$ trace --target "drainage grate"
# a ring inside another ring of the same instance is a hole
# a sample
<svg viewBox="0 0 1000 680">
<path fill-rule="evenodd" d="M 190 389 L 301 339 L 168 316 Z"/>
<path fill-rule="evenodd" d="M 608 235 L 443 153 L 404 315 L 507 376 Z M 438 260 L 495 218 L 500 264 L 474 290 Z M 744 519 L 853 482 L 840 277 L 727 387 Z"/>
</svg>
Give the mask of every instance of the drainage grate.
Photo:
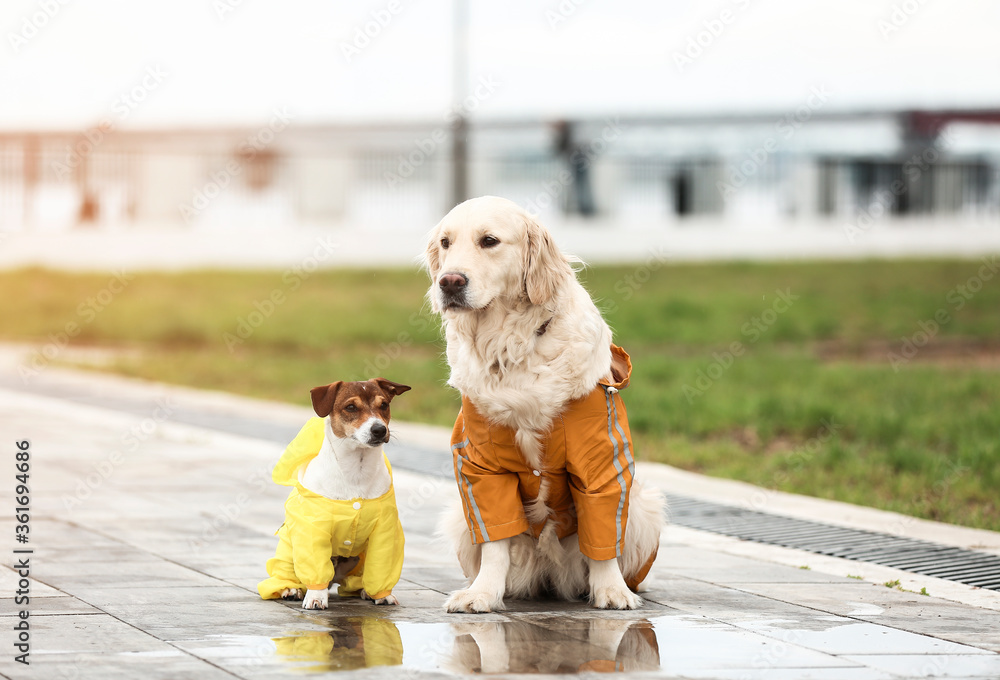
<svg viewBox="0 0 1000 680">
<path fill-rule="evenodd" d="M 1000 556 L 882 533 L 839 527 L 818 522 L 797 519 L 669 494 L 670 521 L 678 525 L 763 543 L 798 549 L 820 554 L 876 564 L 992 590 L 1000 591 Z"/>
</svg>

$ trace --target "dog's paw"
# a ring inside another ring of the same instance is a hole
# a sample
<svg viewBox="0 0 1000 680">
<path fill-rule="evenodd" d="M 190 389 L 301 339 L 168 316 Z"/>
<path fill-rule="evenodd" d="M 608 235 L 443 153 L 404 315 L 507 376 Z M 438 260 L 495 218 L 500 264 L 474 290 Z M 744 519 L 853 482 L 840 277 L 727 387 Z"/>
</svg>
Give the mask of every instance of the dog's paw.
<svg viewBox="0 0 1000 680">
<path fill-rule="evenodd" d="M 592 594 L 592 600 L 594 607 L 602 609 L 636 609 L 642 606 L 642 599 L 636 594 L 631 592 L 627 587 L 613 586 L 597 587 Z"/>
<path fill-rule="evenodd" d="M 324 610 L 328 608 L 328 598 L 329 594 L 327 590 L 315 590 L 309 589 L 306 593 L 302 604 L 302 608 L 315 610 L 320 609 Z"/>
<path fill-rule="evenodd" d="M 280 594 L 280 598 L 284 600 L 300 600 L 304 597 L 305 591 L 301 589 L 287 588 L 282 590 Z"/>
<path fill-rule="evenodd" d="M 373 601 L 377 605 L 398 605 L 399 603 L 396 597 L 391 594 L 387 595 L 386 597 L 374 599 L 363 589 L 360 592 L 360 597 L 365 600 Z"/>
<path fill-rule="evenodd" d="M 505 609 L 502 597 L 486 592 L 470 589 L 453 592 L 445 604 L 446 611 L 453 613 L 486 613 Z"/>
</svg>

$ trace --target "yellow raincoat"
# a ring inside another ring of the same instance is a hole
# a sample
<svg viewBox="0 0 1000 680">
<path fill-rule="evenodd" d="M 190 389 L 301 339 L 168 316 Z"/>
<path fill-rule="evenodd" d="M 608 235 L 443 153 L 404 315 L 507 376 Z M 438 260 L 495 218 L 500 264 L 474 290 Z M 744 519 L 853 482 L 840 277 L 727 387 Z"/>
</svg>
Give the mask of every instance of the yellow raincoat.
<svg viewBox="0 0 1000 680">
<path fill-rule="evenodd" d="M 398 516 L 393 486 L 380 497 L 373 499 L 332 500 L 308 490 L 299 483 L 299 473 L 319 452 L 324 439 L 324 418 L 311 418 L 286 449 L 273 471 L 272 478 L 278 484 L 294 487 L 285 502 L 285 522 L 276 533 L 280 537 L 275 557 L 267 561 L 266 569 L 270 577 L 257 585 L 262 599 L 276 599 L 285 588 L 324 590 L 331 585 L 335 568 L 331 558 L 360 557 L 358 564 L 344 579 L 338 591 L 341 596 L 356 596 L 362 587 L 372 599 L 386 597 L 399 580 L 403 561 L 404 536 Z"/>
</svg>

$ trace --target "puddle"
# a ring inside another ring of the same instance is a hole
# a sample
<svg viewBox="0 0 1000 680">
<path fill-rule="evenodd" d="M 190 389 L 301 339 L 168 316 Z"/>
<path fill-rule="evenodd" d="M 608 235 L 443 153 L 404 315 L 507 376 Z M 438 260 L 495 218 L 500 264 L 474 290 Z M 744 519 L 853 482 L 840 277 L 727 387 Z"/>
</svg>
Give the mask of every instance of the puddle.
<svg viewBox="0 0 1000 680">
<path fill-rule="evenodd" d="M 550 618 L 536 623 L 531 621 L 428 623 L 397 622 L 369 617 L 351 617 L 336 622 L 330 630 L 295 633 L 273 639 L 276 656 L 300 672 L 344 671 L 379 666 L 401 666 L 415 670 L 442 670 L 457 673 L 535 673 L 620 672 L 659 669 L 659 655 L 653 624 L 647 620 L 591 620 L 562 618 L 557 624 Z"/>
<path fill-rule="evenodd" d="M 261 665 L 306 674 L 356 670 L 377 667 L 400 667 L 405 670 L 468 673 L 572 674 L 586 672 L 618 673 L 666 670 L 673 673 L 703 672 L 721 669 L 802 668 L 828 665 L 830 657 L 796 643 L 809 637 L 790 621 L 762 622 L 758 630 L 738 627 L 696 615 L 677 614 L 645 618 L 599 617 L 510 613 L 504 621 L 485 621 L 467 616 L 456 617 L 456 621 L 430 623 L 397 621 L 369 616 L 349 616 L 324 620 L 325 629 L 287 632 L 277 637 L 251 636 L 219 636 L 180 644 L 186 651 L 224 666 Z M 839 622 L 826 621 L 826 627 L 840 628 Z"/>
</svg>

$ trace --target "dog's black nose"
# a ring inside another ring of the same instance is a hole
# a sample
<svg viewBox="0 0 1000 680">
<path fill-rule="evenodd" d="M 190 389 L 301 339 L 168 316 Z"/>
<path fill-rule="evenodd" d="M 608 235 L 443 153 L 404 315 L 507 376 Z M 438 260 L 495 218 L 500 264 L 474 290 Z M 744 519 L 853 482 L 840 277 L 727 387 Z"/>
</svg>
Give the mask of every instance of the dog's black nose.
<svg viewBox="0 0 1000 680">
<path fill-rule="evenodd" d="M 450 295 L 454 295 L 463 291 L 469 280 L 464 275 L 457 273 L 445 273 L 439 280 L 439 285 L 443 292 Z"/>
<path fill-rule="evenodd" d="M 372 438 L 378 440 L 384 440 L 388 431 L 385 425 L 381 423 L 375 423 L 371 426 L 371 430 L 370 430 Z"/>
</svg>

